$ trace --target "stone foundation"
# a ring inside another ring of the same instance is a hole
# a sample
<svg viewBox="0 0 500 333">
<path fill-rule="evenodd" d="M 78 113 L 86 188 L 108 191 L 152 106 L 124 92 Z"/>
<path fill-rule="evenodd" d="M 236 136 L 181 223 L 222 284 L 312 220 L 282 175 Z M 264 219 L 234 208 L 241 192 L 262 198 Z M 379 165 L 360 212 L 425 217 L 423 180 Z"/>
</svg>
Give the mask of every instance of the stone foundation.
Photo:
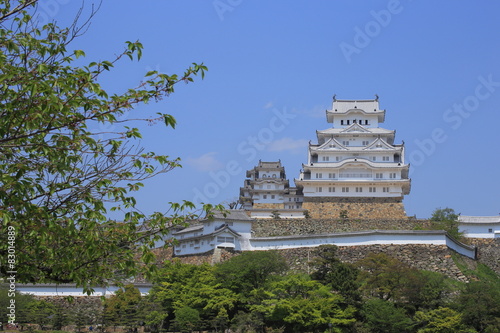
<svg viewBox="0 0 500 333">
<path fill-rule="evenodd" d="M 315 218 L 336 219 L 342 217 L 343 213 L 346 213 L 348 218 L 353 219 L 401 219 L 406 218 L 406 213 L 401 198 L 372 198 L 336 197 L 332 198 L 324 197 L 304 197 L 302 208 L 308 210 L 310 218 Z"/>
<path fill-rule="evenodd" d="M 429 220 L 409 218 L 395 219 L 323 219 L 308 218 L 296 219 L 261 219 L 253 222 L 252 229 L 252 233 L 253 237 L 268 237 L 298 235 L 325 234 L 359 231 L 382 230 L 416 230 L 429 229 L 430 225 Z"/>
<path fill-rule="evenodd" d="M 282 203 L 255 203 L 254 202 L 253 209 L 268 209 L 277 210 L 284 209 L 284 204 Z"/>
<path fill-rule="evenodd" d="M 454 263 L 452 256 L 453 251 L 449 249 L 446 245 L 436 245 L 408 244 L 406 245 L 372 245 L 354 246 L 338 247 L 336 257 L 343 262 L 355 264 L 360 260 L 365 258 L 369 253 L 384 253 L 403 262 L 411 267 L 422 270 L 437 272 L 456 280 L 464 282 L 468 282 L 467 278 Z M 310 273 L 310 268 L 309 264 L 314 258 L 314 252 L 317 248 L 299 248 L 283 250 L 278 251 L 286 260 L 292 270 Z M 463 260 L 468 262 L 469 264 L 474 265 L 474 260 L 462 256 Z"/>
</svg>

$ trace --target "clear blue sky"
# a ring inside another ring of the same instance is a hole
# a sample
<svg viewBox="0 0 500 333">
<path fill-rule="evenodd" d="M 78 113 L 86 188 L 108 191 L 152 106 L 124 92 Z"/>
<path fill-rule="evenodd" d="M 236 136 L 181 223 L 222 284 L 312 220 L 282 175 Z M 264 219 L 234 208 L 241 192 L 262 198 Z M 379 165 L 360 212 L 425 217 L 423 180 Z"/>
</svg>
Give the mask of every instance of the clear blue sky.
<svg viewBox="0 0 500 333">
<path fill-rule="evenodd" d="M 151 104 L 134 111 L 144 115 L 167 111 L 176 117 L 178 125 L 174 131 L 161 125 L 144 128 L 142 144 L 146 149 L 182 159 L 183 167 L 149 181 L 138 196 L 139 207 L 147 212 L 165 211 L 168 201 L 195 200 L 201 197 L 215 204 L 237 198 L 246 173 L 261 160 L 270 161 L 281 159 L 292 184 L 307 156 L 307 141 L 316 141 L 315 130 L 329 128 L 324 111 L 330 108 L 333 93 L 340 99 L 370 99 L 379 94 L 381 108 L 387 109 L 385 128 L 397 130 L 396 143 L 406 142 L 406 161 L 411 163 L 412 190 L 404 200 L 407 214 L 428 218 L 436 207 L 450 207 L 465 215 L 496 215 L 500 213 L 499 141 L 500 137 L 500 3 L 493 1 L 318 1 L 207 0 L 189 1 L 172 0 L 122 1 L 104 0 L 88 32 L 74 43 L 73 48 L 85 49 L 88 61 L 109 59 L 122 50 L 125 41 L 139 39 L 145 46 L 143 59 L 139 62 L 122 61 L 101 83 L 110 91 L 119 92 L 136 85 L 147 71 L 154 69 L 172 74 L 181 72 L 193 62 L 203 62 L 210 68 L 204 81 L 198 79 L 192 84 L 180 86 L 171 97 L 157 104 Z M 39 20 L 54 19 L 62 23 L 71 19 L 81 2 L 64 0 L 41 0 Z"/>
</svg>

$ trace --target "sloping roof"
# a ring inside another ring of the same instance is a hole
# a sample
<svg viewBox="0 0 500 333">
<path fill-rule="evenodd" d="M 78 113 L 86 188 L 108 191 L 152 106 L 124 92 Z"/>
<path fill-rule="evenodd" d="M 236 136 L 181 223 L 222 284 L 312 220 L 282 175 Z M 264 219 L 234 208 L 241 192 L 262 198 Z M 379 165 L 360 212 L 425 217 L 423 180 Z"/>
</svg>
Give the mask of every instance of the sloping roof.
<svg viewBox="0 0 500 333">
<path fill-rule="evenodd" d="M 461 223 L 479 223 L 477 224 L 486 223 L 500 223 L 500 216 L 464 216 L 460 215 L 457 220 Z"/>
<path fill-rule="evenodd" d="M 198 225 L 194 225 L 181 230 L 174 233 L 173 233 L 174 235 L 184 233 L 200 230 L 203 230 L 203 225 L 201 224 L 196 224 Z"/>
<path fill-rule="evenodd" d="M 214 212 L 213 217 L 214 219 L 233 220 L 245 221 L 249 221 L 253 220 L 253 219 L 249 217 L 245 210 L 229 210 L 226 212 L 226 216 L 225 216 L 219 211 Z"/>
<path fill-rule="evenodd" d="M 375 134 L 395 134 L 395 131 L 377 127 L 362 127 L 367 131 L 365 132 L 358 132 L 358 134 L 360 133 Z M 317 134 L 352 134 L 352 132 L 345 132 L 346 128 L 329 128 L 324 130 L 319 130 L 318 129 Z"/>
</svg>

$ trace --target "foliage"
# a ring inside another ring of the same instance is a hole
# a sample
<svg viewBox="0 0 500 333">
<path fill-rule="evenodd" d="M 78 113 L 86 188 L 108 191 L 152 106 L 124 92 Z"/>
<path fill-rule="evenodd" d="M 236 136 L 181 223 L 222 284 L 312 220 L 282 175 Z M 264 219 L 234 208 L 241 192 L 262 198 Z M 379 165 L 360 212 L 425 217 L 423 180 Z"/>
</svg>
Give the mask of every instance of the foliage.
<svg viewBox="0 0 500 333">
<path fill-rule="evenodd" d="M 458 218 L 459 214 L 456 214 L 454 210 L 450 208 L 445 208 L 443 209 L 439 208 L 434 211 L 430 219 L 431 225 L 431 229 L 436 230 L 443 230 L 447 231 L 449 235 L 458 240 L 461 240 L 463 237 L 463 233 L 458 232 Z"/>
<path fill-rule="evenodd" d="M 297 332 L 324 330 L 331 324 L 338 330 L 351 324 L 355 321 L 353 316 L 355 311 L 354 307 L 348 306 L 344 306 L 344 301 L 342 296 L 331 293 L 328 287 L 323 285 L 316 281 L 310 279 L 309 275 L 299 275 L 289 274 L 280 280 L 271 282 L 265 293 L 266 297 L 262 300 L 260 304 L 252 305 L 249 309 L 263 314 L 266 319 L 276 327 L 284 325 L 288 331 Z"/>
<path fill-rule="evenodd" d="M 153 71 L 148 72 L 143 82 L 121 94 L 109 94 L 98 82 L 103 74 L 110 71 L 122 58 L 141 59 L 143 46 L 140 42 L 127 42 L 124 49 L 112 59 L 95 62 L 82 66 L 75 65 L 76 58 L 80 64 L 85 55 L 84 50 L 70 50 L 70 43 L 87 29 L 89 21 L 79 24 L 77 18 L 71 26 L 62 29 L 52 22 L 40 28 L 31 16 L 38 1 L 0 0 L 0 99 L 2 106 L 0 113 L 0 223 L 2 228 L 13 227 L 16 231 L 17 263 L 17 282 L 73 282 L 89 291 L 93 285 L 102 285 L 137 274 L 140 268 L 147 276 L 154 271 L 154 256 L 150 249 L 169 227 L 185 221 L 184 210 L 193 208 L 192 203 L 174 204 L 164 213 L 156 212 L 148 216 L 135 209 L 136 201 L 132 194 L 141 188 L 143 180 L 179 167 L 179 159 L 147 152 L 131 140 L 141 139 L 141 133 L 134 125 L 141 121 L 148 124 L 160 122 L 174 128 L 176 121 L 171 115 L 158 113 L 153 117 L 139 114 L 127 118 L 136 106 L 168 97 L 179 82 L 190 83 L 197 74 L 203 76 L 207 68 L 202 64 L 194 64 L 181 75 L 168 75 Z M 4 274 L 8 271 L 6 234 L 2 233 L 0 240 L 0 273 Z M 117 223 L 107 217 L 110 210 L 120 213 L 122 222 Z M 106 134 L 98 129 L 104 127 L 111 129 Z M 138 264 L 136 253 L 140 255 L 143 265 Z"/>
<path fill-rule="evenodd" d="M 239 311 L 233 318 L 231 324 L 231 329 L 237 333 L 244 333 L 261 332 L 264 326 L 264 322 L 263 317 L 260 313 L 256 312 L 251 312 Z"/>
<path fill-rule="evenodd" d="M 129 284 L 120 289 L 113 295 L 105 300 L 104 305 L 104 317 L 106 325 L 111 326 L 125 326 L 129 328 L 137 327 L 144 315 L 143 301 L 139 290 L 132 285 Z"/>
<path fill-rule="evenodd" d="M 476 331 L 466 328 L 462 321 L 462 314 L 452 309 L 445 307 L 439 307 L 439 308 L 426 312 L 418 311 L 415 315 L 414 319 L 422 325 L 423 323 L 423 328 L 421 328 L 416 332 L 421 333 L 457 333 L 474 332 Z"/>
<path fill-rule="evenodd" d="M 150 296 L 151 301 L 162 304 L 163 311 L 169 313 L 168 320 L 174 320 L 172 314 L 182 307 L 187 306 L 198 311 L 202 320 L 208 321 L 211 320 L 219 325 L 222 321 L 227 326 L 229 318 L 228 313 L 233 311 L 238 301 L 238 295 L 224 286 L 224 280 L 220 280 L 216 279 L 213 267 L 206 264 L 198 266 L 194 265 L 182 264 L 178 262 L 168 263 L 160 272 L 158 283 L 153 289 Z"/>
<path fill-rule="evenodd" d="M 462 313 L 464 323 L 473 327 L 480 332 L 486 332 L 487 328 L 489 332 L 496 332 L 500 331 L 500 291 L 494 286 L 492 284 L 479 281 L 475 281 L 468 283 L 465 289 L 460 295 L 456 301 L 455 307 Z"/>
<path fill-rule="evenodd" d="M 388 333 L 410 332 L 414 323 L 406 314 L 404 310 L 396 307 L 392 302 L 381 299 L 373 298 L 375 299 L 368 300 L 362 307 L 361 312 L 365 320 L 366 324 L 373 332 Z"/>
<path fill-rule="evenodd" d="M 286 271 L 288 267 L 283 257 L 277 251 L 254 251 L 252 252 L 244 252 L 239 255 L 234 257 L 227 261 L 217 265 L 215 272 L 218 279 L 225 282 L 225 286 L 233 291 L 245 294 L 264 285 L 274 274 L 280 274 Z"/>
<path fill-rule="evenodd" d="M 332 289 L 338 292 L 344 296 L 348 302 L 353 303 L 360 300 L 360 295 L 359 290 L 360 285 L 357 280 L 359 271 L 355 266 L 341 262 L 336 256 L 337 254 L 337 246 L 333 245 L 322 245 L 313 252 L 314 258 L 310 264 L 314 271 L 312 272 L 311 277 L 319 282 L 330 285 Z"/>
<path fill-rule="evenodd" d="M 175 315 L 174 326 L 182 332 L 188 331 L 192 331 L 194 328 L 199 327 L 200 323 L 200 315 L 198 311 L 188 306 L 185 306 L 175 310 Z"/>
</svg>

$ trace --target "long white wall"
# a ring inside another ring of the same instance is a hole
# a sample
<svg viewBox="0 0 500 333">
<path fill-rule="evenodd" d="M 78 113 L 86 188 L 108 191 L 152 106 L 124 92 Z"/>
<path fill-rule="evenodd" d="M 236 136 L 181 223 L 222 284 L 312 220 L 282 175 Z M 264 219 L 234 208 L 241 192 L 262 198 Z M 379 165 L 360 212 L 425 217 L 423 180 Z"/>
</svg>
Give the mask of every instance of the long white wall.
<svg viewBox="0 0 500 333">
<path fill-rule="evenodd" d="M 373 231 L 358 232 L 335 234 L 310 235 L 302 236 L 264 237 L 250 239 L 251 248 L 248 250 L 272 250 L 287 249 L 305 247 L 315 247 L 320 245 L 329 244 L 340 246 L 352 246 L 382 244 L 393 244 L 397 245 L 412 244 L 421 244 L 446 245 L 457 252 L 468 257 L 475 259 L 476 255 L 475 248 L 455 241 L 449 237 L 447 233 L 443 231 L 389 231 L 375 230 Z"/>
<path fill-rule="evenodd" d="M 54 285 L 56 284 L 16 284 L 16 290 L 22 294 L 30 294 L 34 296 L 65 296 L 63 297 L 72 296 L 74 297 L 89 296 L 83 292 L 83 288 L 79 288 L 72 284 Z M 94 293 L 90 296 L 110 296 L 116 293 L 119 287 L 111 285 L 113 286 L 101 287 L 94 287 Z M 140 284 L 135 284 L 143 296 L 148 294 L 152 286 L 151 284 L 142 283 Z"/>
</svg>

